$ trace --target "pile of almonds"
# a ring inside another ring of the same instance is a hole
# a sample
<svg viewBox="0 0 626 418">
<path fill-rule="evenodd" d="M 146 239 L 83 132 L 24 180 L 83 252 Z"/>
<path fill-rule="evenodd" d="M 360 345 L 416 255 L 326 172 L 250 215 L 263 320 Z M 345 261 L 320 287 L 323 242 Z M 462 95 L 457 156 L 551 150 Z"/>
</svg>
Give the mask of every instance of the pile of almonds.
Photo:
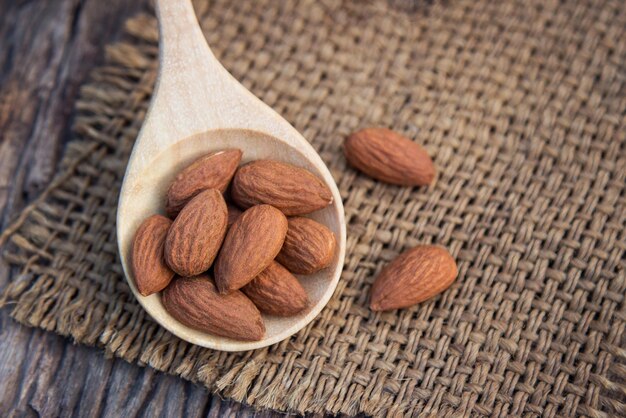
<svg viewBox="0 0 626 418">
<path fill-rule="evenodd" d="M 285 163 L 269 160 L 256 160 L 239 167 L 242 156 L 240 149 L 227 149 L 201 157 L 179 173 L 168 190 L 165 206 L 168 217 L 155 214 L 143 221 L 135 235 L 132 252 L 132 267 L 137 289 L 144 297 L 161 291 L 162 304 L 172 316 L 187 326 L 213 334 L 240 340 L 253 341 L 263 339 L 265 328 L 261 314 L 287 316 L 298 314 L 308 307 L 308 298 L 305 290 L 293 274 L 312 274 L 330 265 L 336 253 L 336 237 L 326 226 L 303 216 L 332 204 L 332 195 L 325 183 L 307 170 Z M 230 196 L 227 204 L 224 194 Z"/>
<path fill-rule="evenodd" d="M 294 274 L 312 274 L 330 265 L 336 253 L 336 241 L 332 232 L 324 225 L 303 216 L 332 204 L 332 195 L 326 184 L 310 172 L 292 165 L 272 160 L 257 160 L 238 167 L 243 153 L 237 149 L 228 149 L 203 156 L 179 173 L 167 193 L 166 212 L 168 216 L 154 215 L 145 220 L 137 230 L 133 244 L 132 267 L 138 291 L 145 296 L 162 291 L 163 306 L 177 320 L 190 327 L 210 333 L 235 339 L 252 341 L 263 339 L 265 328 L 261 314 L 291 317 L 308 307 L 307 294 Z M 432 245 L 421 245 L 403 252 L 383 269 L 373 284 L 370 295 L 370 309 L 381 311 L 408 307 L 441 293 L 453 283 L 458 273 L 455 261 L 445 249 Z M 436 175 L 433 162 L 424 149 L 414 142 L 388 129 L 369 128 L 351 134 L 344 143 L 344 155 L 351 166 L 379 181 L 402 186 L 422 186 L 430 184 Z"/>
</svg>

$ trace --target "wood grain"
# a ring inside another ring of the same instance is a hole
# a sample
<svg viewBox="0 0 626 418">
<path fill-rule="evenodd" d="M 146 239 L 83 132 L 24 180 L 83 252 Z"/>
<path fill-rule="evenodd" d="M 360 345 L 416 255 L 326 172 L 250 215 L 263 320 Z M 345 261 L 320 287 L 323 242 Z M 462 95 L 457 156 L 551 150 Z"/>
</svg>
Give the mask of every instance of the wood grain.
<svg viewBox="0 0 626 418">
<path fill-rule="evenodd" d="M 32 1 L 0 0 L 0 224 L 4 229 L 52 178 L 68 137 L 72 111 L 79 87 L 86 79 L 90 70 L 101 62 L 105 45 L 120 37 L 125 19 L 146 6 L 148 0 L 72 0 Z M 95 348 L 74 345 L 69 339 L 37 329 L 25 327 L 9 318 L 9 307 L 0 312 L 0 416 L 95 416 L 114 417 L 155 416 L 182 417 L 253 416 L 253 409 L 212 396 L 203 388 L 175 377 L 127 363 L 118 359 L 105 359 L 103 352 Z M 0 288 L 18 274 L 0 260 Z M 268 411 L 264 416 L 279 416 Z"/>
</svg>

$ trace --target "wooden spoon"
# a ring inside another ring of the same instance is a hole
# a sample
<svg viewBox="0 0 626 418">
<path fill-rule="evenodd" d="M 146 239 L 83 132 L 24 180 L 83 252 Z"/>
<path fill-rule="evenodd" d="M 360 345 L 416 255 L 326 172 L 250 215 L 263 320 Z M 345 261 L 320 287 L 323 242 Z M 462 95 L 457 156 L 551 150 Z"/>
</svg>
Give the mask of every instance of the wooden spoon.
<svg viewBox="0 0 626 418">
<path fill-rule="evenodd" d="M 254 349 L 276 343 L 290 336 L 308 324 L 324 307 L 334 292 L 340 276 L 345 256 L 346 232 L 343 205 L 336 185 L 328 169 L 310 144 L 286 121 L 241 85 L 217 60 L 209 48 L 199 26 L 190 0 L 156 0 L 160 32 L 159 73 L 151 103 L 130 158 L 121 191 L 117 215 L 117 232 L 120 255 L 126 277 L 133 292 L 146 311 L 160 324 L 182 339 L 201 346 L 227 351 L 238 351 Z M 337 253 L 333 264 L 319 273 L 301 278 L 311 302 L 310 308 L 298 316 L 283 318 L 265 316 L 266 334 L 263 340 L 256 342 L 240 342 L 208 334 L 185 326 L 169 315 L 162 306 L 160 295 L 142 296 L 137 292 L 130 266 L 131 243 L 135 232 L 142 221 L 151 214 L 164 213 L 165 193 L 176 173 L 201 155 L 229 147 L 242 148 L 244 161 L 268 158 L 288 162 L 312 171 L 327 183 L 334 196 L 333 204 L 310 216 L 330 227 L 337 239 Z"/>
</svg>

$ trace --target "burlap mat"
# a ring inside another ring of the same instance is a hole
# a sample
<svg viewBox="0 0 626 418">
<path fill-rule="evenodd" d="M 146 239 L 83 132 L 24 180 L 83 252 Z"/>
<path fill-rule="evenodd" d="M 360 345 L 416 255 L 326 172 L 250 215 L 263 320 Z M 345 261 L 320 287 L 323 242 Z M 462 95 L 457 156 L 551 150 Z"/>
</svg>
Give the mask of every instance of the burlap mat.
<svg viewBox="0 0 626 418">
<path fill-rule="evenodd" d="M 334 297 L 316 320 L 293 338 L 266 349 L 236 354 L 211 351 L 182 342 L 154 323 L 136 303 L 121 273 L 115 237 L 115 214 L 119 188 L 129 153 L 144 117 L 155 78 L 157 35 L 154 17 L 142 15 L 128 22 L 129 41 L 108 48 L 108 63 L 96 71 L 76 107 L 75 140 L 69 144 L 57 180 L 5 235 L 11 243 L 7 258 L 23 270 L 5 291 L 4 302 L 18 321 L 73 337 L 77 342 L 100 346 L 110 354 L 203 384 L 211 390 L 249 404 L 281 410 L 381 415 L 612 416 L 626 414 L 625 274 L 626 232 L 626 10 L 622 2 L 468 1 L 423 2 L 401 1 L 274 1 L 236 2 L 216 0 L 196 5 L 208 40 L 226 67 L 251 90 L 295 125 L 314 145 L 334 175 L 344 198 L 349 225 L 346 267 Z M 411 309 L 375 314 L 367 309 L 367 290 L 383 265 L 407 247 L 432 242 L 447 246 L 459 262 L 459 280 L 443 295 Z M 342 140 L 351 130 L 372 125 L 391 126 L 424 144 L 439 166 L 439 177 L 431 188 L 400 188 L 377 183 L 348 168 L 341 153 Z"/>
</svg>

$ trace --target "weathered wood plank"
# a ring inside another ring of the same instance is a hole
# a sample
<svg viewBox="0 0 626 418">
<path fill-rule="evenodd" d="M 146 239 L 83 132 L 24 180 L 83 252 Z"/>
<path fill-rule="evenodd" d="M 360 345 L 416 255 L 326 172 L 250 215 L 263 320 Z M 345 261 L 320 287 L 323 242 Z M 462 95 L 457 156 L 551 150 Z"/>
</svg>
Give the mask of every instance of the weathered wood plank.
<svg viewBox="0 0 626 418">
<path fill-rule="evenodd" d="M 102 61 L 104 46 L 120 36 L 125 19 L 146 5 L 148 0 L 131 1 L 119 0 L 56 0 L 50 1 L 0 0 L 0 224 L 3 229 L 38 192 L 48 184 L 54 173 L 71 125 L 71 112 L 80 86 L 86 79 L 90 70 Z M 19 325 L 8 317 L 10 307 L 0 312 L 0 416 L 97 416 L 110 417 L 155 416 L 190 417 L 235 415 L 244 417 L 254 415 L 252 409 L 210 395 L 205 389 L 175 377 L 127 363 L 119 359 L 105 359 L 101 350 L 72 344 L 68 338 Z M 15 274 L 0 260 L 0 288 Z M 263 416 L 279 416 L 271 412 Z"/>
</svg>

